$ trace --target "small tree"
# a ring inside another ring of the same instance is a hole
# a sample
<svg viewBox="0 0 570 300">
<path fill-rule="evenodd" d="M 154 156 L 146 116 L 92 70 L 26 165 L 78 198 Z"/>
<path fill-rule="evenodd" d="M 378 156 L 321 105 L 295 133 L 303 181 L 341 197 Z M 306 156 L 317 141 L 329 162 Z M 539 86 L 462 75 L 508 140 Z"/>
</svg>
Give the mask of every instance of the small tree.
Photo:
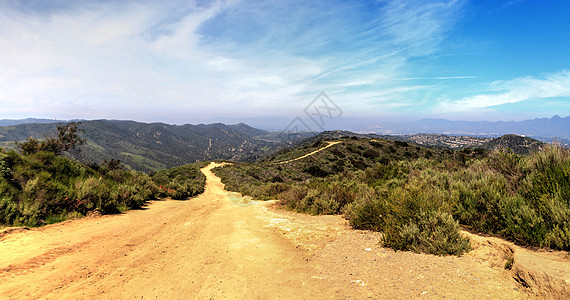
<svg viewBox="0 0 570 300">
<path fill-rule="evenodd" d="M 67 123 L 59 123 L 57 126 L 57 132 L 56 136 L 47 136 L 44 141 L 39 141 L 29 136 L 24 143 L 17 143 L 23 154 L 27 155 L 42 151 L 51 152 L 57 155 L 61 155 L 65 152 L 71 152 L 69 151 L 80 152 L 81 148 L 77 148 L 84 144 L 86 140 L 78 135 L 78 132 L 84 132 L 84 130 L 78 128 L 81 122 L 71 122 Z"/>
<path fill-rule="evenodd" d="M 31 137 L 28 137 L 25 142 L 19 143 L 21 142 L 16 142 L 17 146 L 21 149 L 23 155 L 29 155 L 37 152 L 40 151 L 40 143 L 35 139 Z"/>
<path fill-rule="evenodd" d="M 105 159 L 103 163 L 105 165 L 106 165 L 109 170 L 124 170 L 124 168 L 122 165 L 121 161 L 117 159 L 112 159 L 108 161 Z"/>
<path fill-rule="evenodd" d="M 72 151 L 76 152 L 80 152 L 81 148 L 77 148 L 83 144 L 87 141 L 78 135 L 79 132 L 84 132 L 84 130 L 78 128 L 81 122 L 71 122 L 64 124 L 62 123 L 58 124 L 57 128 L 58 132 L 56 138 L 47 138 L 47 142 L 53 145 L 49 147 L 53 149 L 46 149 L 47 151 L 51 151 L 60 156 L 64 152 L 68 152 Z"/>
</svg>

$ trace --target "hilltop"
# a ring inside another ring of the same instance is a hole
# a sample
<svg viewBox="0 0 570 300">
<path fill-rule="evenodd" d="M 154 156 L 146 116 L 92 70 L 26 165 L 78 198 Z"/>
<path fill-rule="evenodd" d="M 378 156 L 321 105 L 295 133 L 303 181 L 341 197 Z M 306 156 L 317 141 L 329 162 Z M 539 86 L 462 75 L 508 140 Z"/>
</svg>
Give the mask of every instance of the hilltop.
<svg viewBox="0 0 570 300">
<path fill-rule="evenodd" d="M 510 134 L 495 138 L 471 136 L 462 136 L 442 134 L 431 134 L 427 133 L 398 135 L 380 135 L 372 133 L 364 134 L 341 130 L 334 131 L 324 131 L 315 136 L 300 140 L 293 145 L 296 146 L 304 146 L 319 141 L 354 137 L 364 139 L 377 139 L 409 142 L 414 145 L 425 147 L 432 149 L 442 149 L 461 150 L 471 148 L 480 148 L 490 150 L 501 148 L 509 149 L 515 153 L 520 154 L 529 154 L 546 144 L 538 140 L 528 137 Z"/>
<path fill-rule="evenodd" d="M 489 140 L 484 146 L 487 149 L 491 150 L 501 148 L 509 149 L 515 153 L 520 154 L 530 154 L 538 150 L 546 144 L 542 142 L 529 137 L 521 136 L 512 134 L 508 134 L 498 138 Z"/>
</svg>

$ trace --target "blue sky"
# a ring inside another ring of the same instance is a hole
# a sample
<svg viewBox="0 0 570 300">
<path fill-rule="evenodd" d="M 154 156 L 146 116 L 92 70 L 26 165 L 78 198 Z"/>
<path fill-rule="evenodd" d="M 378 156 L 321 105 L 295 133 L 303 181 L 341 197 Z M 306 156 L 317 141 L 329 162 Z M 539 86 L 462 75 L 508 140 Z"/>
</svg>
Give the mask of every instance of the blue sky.
<svg viewBox="0 0 570 300">
<path fill-rule="evenodd" d="M 426 118 L 445 118 L 453 120 L 519 120 L 531 118 L 570 115 L 570 2 L 561 0 L 455 1 L 249 1 L 172 1 L 146 0 L 129 1 L 41 0 L 31 1 L 0 0 L 0 119 L 33 117 L 63 119 L 127 119 L 173 123 L 196 123 L 202 120 L 228 117 L 248 119 L 265 117 L 294 118 L 323 90 L 343 111 L 343 116 L 395 120 L 412 120 Z"/>
</svg>

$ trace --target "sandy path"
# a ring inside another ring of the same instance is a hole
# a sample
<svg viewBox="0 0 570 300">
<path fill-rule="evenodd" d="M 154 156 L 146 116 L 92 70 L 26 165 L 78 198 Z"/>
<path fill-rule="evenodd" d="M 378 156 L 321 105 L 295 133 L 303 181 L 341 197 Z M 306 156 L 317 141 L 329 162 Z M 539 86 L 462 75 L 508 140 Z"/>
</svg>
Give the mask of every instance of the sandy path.
<svg viewBox="0 0 570 300">
<path fill-rule="evenodd" d="M 156 201 L 143 210 L 132 211 L 122 215 L 81 219 L 8 235 L 0 238 L 0 299 L 78 299 L 83 298 L 128 299 L 292 299 L 439 298 L 443 297 L 469 299 L 481 298 L 510 299 L 528 297 L 502 265 L 503 259 L 482 240 L 472 253 L 461 257 L 442 257 L 393 251 L 379 246 L 379 233 L 352 230 L 340 216 L 310 216 L 274 209 L 272 202 L 248 202 L 237 194 L 224 191 L 220 180 L 211 173 L 212 164 L 202 170 L 208 176 L 204 195 L 185 201 Z"/>
<path fill-rule="evenodd" d="M 320 284 L 311 278 L 311 268 L 289 241 L 275 234 L 273 229 L 265 227 L 262 219 L 256 218 L 259 210 L 235 206 L 228 198 L 219 179 L 210 172 L 211 165 L 203 170 L 208 176 L 206 192 L 199 197 L 186 201 L 162 201 L 154 203 L 144 210 L 132 211 L 124 215 L 78 220 L 25 232 L 7 235 L 0 243 L 0 298 L 48 298 L 52 299 L 103 298 L 125 299 L 132 298 L 189 299 L 281 298 L 286 299 L 298 297 L 307 298 L 318 293 Z"/>
</svg>

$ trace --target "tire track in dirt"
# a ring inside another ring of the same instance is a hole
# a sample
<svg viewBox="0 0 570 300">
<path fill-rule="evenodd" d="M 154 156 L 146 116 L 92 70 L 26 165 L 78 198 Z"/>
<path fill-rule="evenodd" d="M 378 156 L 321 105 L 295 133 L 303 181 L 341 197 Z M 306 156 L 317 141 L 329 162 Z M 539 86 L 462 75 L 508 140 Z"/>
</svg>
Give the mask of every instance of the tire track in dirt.
<svg viewBox="0 0 570 300">
<path fill-rule="evenodd" d="M 20 264 L 10 265 L 7 267 L 0 269 L 0 278 L 9 275 L 19 275 L 41 266 L 42 266 L 53 261 L 58 257 L 64 255 L 73 251 L 75 249 L 68 247 L 58 247 L 26 261 Z"/>
</svg>

